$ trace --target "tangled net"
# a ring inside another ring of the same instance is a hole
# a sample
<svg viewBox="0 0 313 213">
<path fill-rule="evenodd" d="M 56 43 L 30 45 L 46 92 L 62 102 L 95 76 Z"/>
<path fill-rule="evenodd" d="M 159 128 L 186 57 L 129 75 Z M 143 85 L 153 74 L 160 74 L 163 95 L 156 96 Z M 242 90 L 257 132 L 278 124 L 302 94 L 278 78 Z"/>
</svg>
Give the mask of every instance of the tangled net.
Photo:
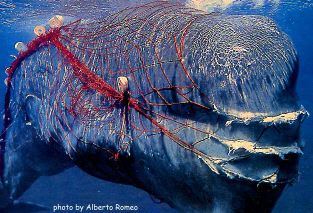
<svg viewBox="0 0 313 213">
<path fill-rule="evenodd" d="M 211 169 L 218 173 L 222 164 L 244 158 L 240 156 L 235 158 L 217 156 L 216 149 L 198 148 L 197 145 L 214 140 L 228 149 L 232 145 L 217 133 L 220 120 L 230 121 L 236 117 L 222 112 L 225 106 L 236 105 L 256 111 L 261 107 L 277 107 L 278 103 L 270 101 L 271 106 L 264 106 L 265 99 L 275 99 L 269 90 L 286 88 L 288 79 L 296 60 L 294 52 L 291 44 L 287 39 L 279 43 L 279 32 L 274 24 L 263 31 L 273 30 L 270 38 L 260 38 L 245 44 L 239 39 L 234 43 L 226 43 L 216 44 L 217 40 L 235 21 L 227 21 L 219 25 L 219 14 L 209 14 L 179 5 L 165 2 L 158 2 L 123 10 L 101 21 L 92 21 L 80 20 L 56 29 L 52 29 L 27 44 L 27 51 L 22 52 L 7 71 L 9 75 L 5 125 L 10 124 L 10 113 L 16 113 L 30 95 L 40 102 L 38 110 L 38 123 L 41 134 L 48 141 L 63 141 L 73 152 L 78 152 L 79 143 L 94 146 L 98 149 L 103 150 L 117 160 L 119 153 L 129 153 L 131 143 L 147 141 L 151 136 L 158 137 L 165 136 L 185 149 L 206 160 Z M 264 61 L 261 68 L 256 69 L 257 63 L 255 59 L 270 45 L 275 45 L 275 52 L 270 52 L 277 62 Z M 117 84 L 118 77 L 127 77 L 128 89 L 120 90 Z M 251 36 L 240 27 L 250 21 L 243 19 L 237 27 L 242 31 L 242 36 Z M 254 89 L 265 90 L 265 96 L 254 97 Z M 257 42 L 265 42 L 268 39 L 267 45 L 252 49 Z M 260 80 L 258 85 L 250 85 L 251 79 Z M 263 70 L 268 70 L 267 76 L 258 77 Z M 262 30 L 262 22 L 254 26 Z M 15 89 L 10 97 L 10 86 Z M 206 72 L 205 64 L 212 67 Z M 10 98 L 15 99 L 9 107 Z M 259 100 L 251 103 L 250 98 Z M 212 31 L 207 32 L 210 23 Z M 247 67 L 255 71 L 249 73 Z M 215 42 L 212 49 L 208 46 Z M 228 75 L 228 82 L 223 75 Z"/>
<path fill-rule="evenodd" d="M 188 127 L 188 124 L 180 123 L 158 111 L 163 111 L 162 107 L 169 107 L 182 104 L 196 104 L 185 95 L 198 87 L 189 76 L 187 69 L 184 65 L 182 56 L 184 37 L 189 27 L 195 19 L 199 18 L 200 12 L 193 9 L 186 10 L 183 6 L 171 5 L 164 2 L 150 4 L 139 7 L 124 10 L 100 22 L 77 21 L 59 29 L 52 29 L 46 34 L 37 38 L 28 45 L 28 51 L 21 54 L 18 59 L 7 71 L 11 77 L 15 69 L 23 63 L 21 67 L 25 72 L 33 74 L 24 79 L 26 87 L 32 84 L 41 85 L 45 88 L 50 88 L 49 92 L 42 90 L 42 105 L 52 107 L 50 113 L 57 113 L 58 117 L 62 119 L 63 125 L 71 128 L 73 121 L 69 121 L 68 114 L 77 122 L 81 123 L 89 128 L 94 127 L 101 129 L 107 128 L 118 137 L 119 150 L 125 150 L 131 142 L 146 134 L 153 133 L 162 133 L 171 138 L 185 148 L 193 149 L 191 145 L 177 137 L 172 131 L 167 129 L 161 124 L 164 120 L 175 123 L 176 128 Z M 180 85 L 173 85 L 172 79 L 174 75 L 163 68 L 163 64 L 178 63 L 182 66 L 179 82 L 187 82 Z M 172 59 L 162 60 L 157 49 L 165 42 L 173 42 L 172 48 L 175 52 Z M 127 76 L 131 84 L 127 95 L 117 91 L 116 81 L 119 76 Z M 164 94 L 169 92 L 177 95 L 179 100 L 167 100 Z M 143 125 L 143 119 L 149 120 L 153 127 L 152 129 Z M 155 25 L 154 21 L 167 15 L 166 19 Z M 129 130 L 136 130 L 136 135 L 130 136 Z M 177 16 L 183 12 L 185 14 L 184 18 Z M 41 129 L 46 129 L 46 125 L 41 123 Z M 30 61 L 26 60 L 30 55 L 34 55 Z M 153 34 L 146 34 L 152 30 L 157 31 Z M 156 107 L 160 107 L 160 110 L 151 110 Z M 52 74 L 47 79 L 47 73 Z M 51 114 L 46 116 L 51 118 Z M 53 137 L 49 132 L 49 137 Z M 165 8 L 168 12 L 164 13 Z"/>
</svg>

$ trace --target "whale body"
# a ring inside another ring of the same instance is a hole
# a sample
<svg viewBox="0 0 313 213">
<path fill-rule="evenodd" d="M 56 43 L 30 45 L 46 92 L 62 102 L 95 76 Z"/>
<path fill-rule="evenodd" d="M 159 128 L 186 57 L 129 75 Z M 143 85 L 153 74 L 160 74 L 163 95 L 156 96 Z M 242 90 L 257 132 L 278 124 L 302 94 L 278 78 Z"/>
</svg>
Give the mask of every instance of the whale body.
<svg viewBox="0 0 313 213">
<path fill-rule="evenodd" d="M 230 212 L 270 211 L 286 185 L 297 180 L 299 157 L 302 153 L 300 126 L 307 113 L 298 102 L 295 89 L 298 72 L 298 58 L 292 42 L 271 19 L 261 16 L 210 14 L 183 6 L 164 2 L 157 2 L 123 10 L 104 19 L 95 21 L 81 20 L 60 28 L 58 37 L 40 44 L 36 50 L 22 61 L 12 75 L 8 108 L 10 122 L 5 128 L 4 171 L 0 188 L 1 206 L 5 206 L 22 195 L 39 176 L 56 174 L 74 165 L 94 176 L 117 183 L 130 184 L 142 189 L 180 211 L 191 212 L 219 211 Z M 128 89 L 123 101 L 118 101 L 106 93 L 92 88 L 103 88 L 103 85 L 93 85 L 91 77 L 97 76 L 114 91 L 118 91 L 117 78 L 127 79 Z M 80 75 L 82 66 L 95 75 Z M 133 106 L 128 100 L 135 100 Z"/>
</svg>

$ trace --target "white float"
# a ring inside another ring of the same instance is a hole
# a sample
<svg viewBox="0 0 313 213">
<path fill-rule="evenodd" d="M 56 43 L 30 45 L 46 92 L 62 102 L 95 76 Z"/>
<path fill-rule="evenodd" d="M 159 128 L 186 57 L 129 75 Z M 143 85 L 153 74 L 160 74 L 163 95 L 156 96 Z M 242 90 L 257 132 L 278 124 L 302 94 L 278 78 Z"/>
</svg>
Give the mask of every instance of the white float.
<svg viewBox="0 0 313 213">
<path fill-rule="evenodd" d="M 119 92 L 123 93 L 127 91 L 128 89 L 128 81 L 127 77 L 121 76 L 117 78 L 117 88 Z"/>
<path fill-rule="evenodd" d="M 27 46 L 22 42 L 17 42 L 15 45 L 15 49 L 19 52 L 23 52 L 27 50 Z"/>
<path fill-rule="evenodd" d="M 49 24 L 50 28 L 58 28 L 62 27 L 63 23 L 64 23 L 64 19 L 63 16 L 57 15 L 53 17 L 49 20 Z"/>
<path fill-rule="evenodd" d="M 44 26 L 38 25 L 40 26 L 36 26 L 34 29 L 34 33 L 38 36 L 44 35 L 46 32 L 46 30 Z"/>
</svg>

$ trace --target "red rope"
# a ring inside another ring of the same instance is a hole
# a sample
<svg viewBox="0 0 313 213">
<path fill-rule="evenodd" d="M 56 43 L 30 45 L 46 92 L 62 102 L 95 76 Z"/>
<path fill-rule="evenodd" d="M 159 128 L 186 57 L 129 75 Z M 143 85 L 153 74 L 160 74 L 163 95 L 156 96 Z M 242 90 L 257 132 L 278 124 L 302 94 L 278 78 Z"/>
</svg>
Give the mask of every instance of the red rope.
<svg viewBox="0 0 313 213">
<path fill-rule="evenodd" d="M 76 77 L 80 79 L 80 81 L 88 87 L 97 91 L 103 95 L 107 98 L 113 99 L 117 101 L 122 101 L 123 95 L 121 94 L 109 85 L 101 78 L 95 74 L 87 67 L 82 63 L 57 39 L 52 39 L 51 43 L 55 46 L 70 63 L 74 70 Z M 205 155 L 203 153 L 193 148 L 193 146 L 189 144 L 182 140 L 163 126 L 158 123 L 155 119 L 145 113 L 143 109 L 138 105 L 138 100 L 131 98 L 129 100 L 129 106 L 134 109 L 140 114 L 146 118 L 155 126 L 165 135 L 174 141 L 181 146 L 186 149 L 194 152 L 201 156 Z"/>
<path fill-rule="evenodd" d="M 84 87 L 95 90 L 101 94 L 108 99 L 119 102 L 123 101 L 124 96 L 107 83 L 106 81 L 94 73 L 83 63 L 76 57 L 59 41 L 60 33 L 60 29 L 52 29 L 46 33 L 46 34 L 36 38 L 30 42 L 27 46 L 27 50 L 19 54 L 17 58 L 11 65 L 7 70 L 8 76 L 8 87 L 10 87 L 12 78 L 14 72 L 18 67 L 21 63 L 21 62 L 34 53 L 41 47 L 45 45 L 54 45 L 60 52 L 65 59 L 69 62 L 72 67 L 74 71 L 74 75 L 80 80 Z M 138 112 L 141 115 L 147 119 L 161 132 L 169 138 L 174 141 L 179 145 L 184 148 L 191 151 L 200 156 L 205 156 L 205 154 L 200 151 L 196 149 L 191 145 L 181 139 L 165 127 L 157 122 L 156 120 L 145 112 L 146 110 L 141 107 L 139 101 L 133 98 L 129 98 L 128 103 L 128 107 L 132 108 Z M 183 32 L 181 40 L 179 44 L 178 44 L 176 36 L 174 36 L 174 42 L 179 61 L 182 66 L 184 71 L 195 87 L 196 85 L 187 70 L 183 62 L 183 58 L 182 54 L 183 50 L 183 43 L 188 29 L 190 24 L 189 24 Z M 65 26 L 61 29 L 67 30 L 67 26 Z M 118 155 L 114 155 L 115 159 Z"/>
</svg>

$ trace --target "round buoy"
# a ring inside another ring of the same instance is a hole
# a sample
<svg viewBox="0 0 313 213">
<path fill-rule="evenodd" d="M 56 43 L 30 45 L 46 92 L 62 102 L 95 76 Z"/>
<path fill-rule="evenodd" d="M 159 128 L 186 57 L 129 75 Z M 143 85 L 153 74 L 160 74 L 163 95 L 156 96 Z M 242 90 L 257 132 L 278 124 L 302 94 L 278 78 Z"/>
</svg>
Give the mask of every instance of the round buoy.
<svg viewBox="0 0 313 213">
<path fill-rule="evenodd" d="M 27 46 L 22 42 L 17 42 L 15 45 L 15 49 L 19 52 L 23 52 L 27 50 Z"/>
<path fill-rule="evenodd" d="M 44 26 L 36 26 L 34 29 L 34 33 L 38 36 L 44 35 L 46 32 L 46 30 Z"/>
<path fill-rule="evenodd" d="M 127 91 L 128 89 L 128 79 L 126 77 L 120 76 L 122 77 L 118 77 L 117 80 L 117 88 L 119 92 L 123 93 Z"/>
<path fill-rule="evenodd" d="M 60 28 L 63 24 L 63 20 L 64 20 L 63 16 L 57 15 L 53 17 L 49 20 L 49 24 L 51 28 Z"/>
<path fill-rule="evenodd" d="M 10 68 L 6 68 L 5 71 L 6 75 L 9 76 L 10 74 Z"/>
</svg>

